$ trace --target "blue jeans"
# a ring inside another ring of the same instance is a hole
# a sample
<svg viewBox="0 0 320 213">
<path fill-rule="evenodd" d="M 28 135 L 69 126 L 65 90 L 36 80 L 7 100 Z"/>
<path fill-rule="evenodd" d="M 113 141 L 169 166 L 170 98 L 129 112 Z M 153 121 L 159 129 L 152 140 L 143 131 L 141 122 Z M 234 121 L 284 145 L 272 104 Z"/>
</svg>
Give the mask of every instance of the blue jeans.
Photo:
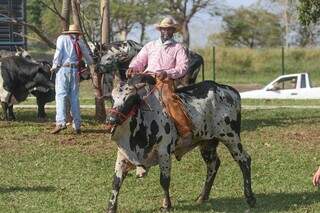
<svg viewBox="0 0 320 213">
<path fill-rule="evenodd" d="M 81 123 L 80 111 L 79 96 L 79 78 L 78 73 L 76 68 L 61 67 L 57 73 L 56 72 L 55 86 L 56 98 L 55 96 L 56 104 L 56 125 L 60 125 L 65 126 L 66 124 L 66 102 L 68 99 L 70 100 L 72 117 L 73 117 L 73 129 L 80 129 Z"/>
</svg>

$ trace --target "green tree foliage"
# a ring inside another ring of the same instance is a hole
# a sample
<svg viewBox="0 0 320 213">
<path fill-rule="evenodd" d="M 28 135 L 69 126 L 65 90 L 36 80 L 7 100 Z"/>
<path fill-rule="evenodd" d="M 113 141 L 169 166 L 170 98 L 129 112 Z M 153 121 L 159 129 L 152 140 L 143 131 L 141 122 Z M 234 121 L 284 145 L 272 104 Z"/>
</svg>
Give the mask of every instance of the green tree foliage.
<svg viewBox="0 0 320 213">
<path fill-rule="evenodd" d="M 298 8 L 299 12 L 299 18 L 300 22 L 304 25 L 310 25 L 311 23 L 315 23 L 319 21 L 320 15 L 320 1 L 318 0 L 299 0 L 300 2 L 300 4 Z"/>
<path fill-rule="evenodd" d="M 165 0 L 160 0 L 158 1 L 163 3 L 163 11 L 159 10 L 160 13 L 173 16 L 178 22 L 181 26 L 180 32 L 182 36 L 183 42 L 187 48 L 188 47 L 189 47 L 190 40 L 189 25 L 190 21 L 199 11 L 207 9 L 210 15 L 211 14 L 215 14 L 216 10 L 215 5 L 216 6 L 218 1 L 214 0 L 191 0 L 193 1 L 185 0 L 169 0 L 171 1 Z"/>
<path fill-rule="evenodd" d="M 145 27 L 146 26 L 155 22 L 159 18 L 158 16 L 162 6 L 162 3 L 156 0 L 111 0 L 111 12 L 112 34 L 113 40 L 121 40 L 126 39 L 127 35 L 135 28 L 135 29 L 140 27 L 141 31 L 141 41 L 143 40 Z M 99 1 L 83 0 L 81 3 L 81 9 L 84 20 L 85 25 L 88 32 L 93 41 L 98 41 L 100 37 L 100 6 Z"/>
<path fill-rule="evenodd" d="M 26 20 L 30 23 L 35 25 L 36 26 L 41 28 L 42 24 L 42 20 L 41 19 L 42 15 L 43 5 L 41 5 L 40 0 L 31 0 L 27 1 L 27 8 L 28 14 L 27 16 L 28 20 Z"/>
<path fill-rule="evenodd" d="M 50 6 L 52 8 L 55 6 L 51 3 L 53 2 L 58 9 L 61 9 L 61 0 L 52 1 L 50 0 L 29 0 L 25 3 L 27 3 L 27 22 L 37 27 L 39 31 L 40 31 L 47 37 L 51 40 L 53 41 L 59 35 L 61 31 L 61 27 L 60 20 L 57 15 L 52 12 L 46 5 Z M 31 43 L 35 41 L 36 41 L 37 44 L 40 44 L 41 38 L 36 35 L 32 30 L 28 30 L 28 38 Z M 41 46 L 45 48 L 45 45 Z"/>
<path fill-rule="evenodd" d="M 142 27 L 152 23 L 160 12 L 158 12 L 162 6 L 161 2 L 154 0 L 111 0 L 111 21 L 113 24 L 113 30 L 114 36 L 121 39 L 125 39 L 127 35 L 136 25 L 138 22 Z"/>
<path fill-rule="evenodd" d="M 264 10 L 253 8 L 249 9 L 245 8 L 239 8 L 231 14 L 223 16 L 224 26 L 224 32 L 212 35 L 209 39 L 216 44 L 223 44 L 227 46 L 244 47 L 248 47 L 252 48 L 259 47 L 272 47 L 276 46 L 281 45 L 282 41 L 281 31 L 281 27 L 279 19 L 277 16 Z"/>
<path fill-rule="evenodd" d="M 308 4 L 312 1 L 304 1 L 303 5 L 300 0 L 260 0 L 259 3 L 264 6 L 265 10 L 271 11 L 281 17 L 281 22 L 283 27 L 284 43 L 287 46 L 299 46 L 303 47 L 308 46 L 312 46 L 316 45 L 317 41 L 317 36 L 319 33 L 319 26 L 311 22 L 307 24 L 301 24 L 301 21 L 299 19 L 301 15 L 300 11 L 304 10 L 307 13 L 313 13 L 313 8 L 309 8 L 313 4 Z M 319 4 L 319 1 L 315 1 Z"/>
</svg>

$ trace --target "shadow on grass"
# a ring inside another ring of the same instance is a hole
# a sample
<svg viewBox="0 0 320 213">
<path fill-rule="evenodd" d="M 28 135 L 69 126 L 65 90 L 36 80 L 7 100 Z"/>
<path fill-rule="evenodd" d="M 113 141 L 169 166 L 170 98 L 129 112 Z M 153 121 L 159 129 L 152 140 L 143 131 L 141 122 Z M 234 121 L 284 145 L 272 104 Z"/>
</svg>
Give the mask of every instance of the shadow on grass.
<svg viewBox="0 0 320 213">
<path fill-rule="evenodd" d="M 285 116 L 281 117 L 277 116 L 279 117 L 270 117 L 270 119 L 262 119 L 258 117 L 255 119 L 242 119 L 241 130 L 244 131 L 255 131 L 256 129 L 270 126 L 279 127 L 287 127 L 293 124 L 294 123 L 303 123 L 307 124 L 308 122 L 313 123 L 320 120 L 320 116 L 316 116 L 312 117 L 313 118 L 308 121 L 306 121 L 310 118 L 306 117 L 300 116 L 302 117 L 290 117 L 290 118 Z"/>
<path fill-rule="evenodd" d="M 16 192 L 52 192 L 56 191 L 56 188 L 51 186 L 34 186 L 30 187 L 22 186 L 11 186 L 5 187 L 1 186 L 0 189 L 0 194 Z"/>
<path fill-rule="evenodd" d="M 16 118 L 16 120 L 10 122 L 20 122 L 39 123 L 54 123 L 55 121 L 55 110 L 51 109 L 46 109 L 47 118 L 44 120 L 39 120 L 37 117 L 37 109 L 14 109 Z M 81 110 L 81 117 L 84 122 L 88 124 L 97 124 L 97 121 L 95 120 L 94 113 L 94 109 L 84 109 L 86 110 Z M 3 114 L 4 113 L 0 112 L 1 121 L 5 121 L 3 118 Z"/>
<path fill-rule="evenodd" d="M 250 212 L 268 212 L 273 211 L 277 212 L 282 211 L 288 211 L 294 209 L 294 208 L 305 207 L 314 203 L 320 202 L 319 192 L 300 192 L 298 193 L 281 193 L 259 194 L 256 195 L 257 201 L 256 207 L 250 209 Z M 183 200 L 178 202 L 174 208 L 177 211 L 200 211 L 198 212 L 206 211 L 227 212 L 244 212 L 250 208 L 245 201 L 244 197 L 232 198 L 224 197 L 226 198 L 219 198 L 211 199 L 207 202 L 203 204 L 198 204 L 191 200 Z"/>
<path fill-rule="evenodd" d="M 38 119 L 37 116 L 37 109 L 14 109 L 16 120 L 12 122 L 23 122 L 36 123 L 41 124 L 50 122 L 54 122 L 55 115 L 53 111 L 50 111 L 46 110 L 47 116 L 48 117 L 44 120 Z"/>
</svg>

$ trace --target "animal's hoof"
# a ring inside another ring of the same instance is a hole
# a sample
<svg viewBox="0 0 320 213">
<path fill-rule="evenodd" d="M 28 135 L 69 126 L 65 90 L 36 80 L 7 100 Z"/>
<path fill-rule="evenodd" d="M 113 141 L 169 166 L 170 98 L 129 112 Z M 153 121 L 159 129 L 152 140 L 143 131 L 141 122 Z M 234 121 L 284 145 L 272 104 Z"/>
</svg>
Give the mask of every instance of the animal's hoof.
<svg viewBox="0 0 320 213">
<path fill-rule="evenodd" d="M 106 213 L 116 213 L 117 209 L 116 211 L 116 208 L 108 208 L 106 211 Z"/>
<path fill-rule="evenodd" d="M 256 198 L 253 196 L 249 197 L 246 199 L 246 200 L 248 204 L 251 208 L 255 207 L 256 203 Z"/>
<path fill-rule="evenodd" d="M 9 121 L 15 121 L 16 117 L 15 119 L 15 116 L 10 116 L 6 119 Z"/>
<path fill-rule="evenodd" d="M 38 121 L 40 122 L 44 122 L 48 121 L 47 117 L 38 117 Z"/>
<path fill-rule="evenodd" d="M 169 197 L 168 198 L 164 198 L 162 203 L 162 207 L 160 209 L 161 212 L 170 212 L 172 209 L 171 201 Z"/>
<path fill-rule="evenodd" d="M 181 161 L 182 157 L 183 156 L 177 155 L 175 155 L 175 157 L 177 161 Z"/>
<path fill-rule="evenodd" d="M 201 196 L 198 196 L 197 200 L 196 198 L 196 203 L 201 204 L 209 200 L 207 199 L 209 198 L 206 198 L 200 195 Z"/>
<path fill-rule="evenodd" d="M 173 209 L 170 207 L 161 207 L 160 210 L 160 212 L 169 212 Z"/>
</svg>

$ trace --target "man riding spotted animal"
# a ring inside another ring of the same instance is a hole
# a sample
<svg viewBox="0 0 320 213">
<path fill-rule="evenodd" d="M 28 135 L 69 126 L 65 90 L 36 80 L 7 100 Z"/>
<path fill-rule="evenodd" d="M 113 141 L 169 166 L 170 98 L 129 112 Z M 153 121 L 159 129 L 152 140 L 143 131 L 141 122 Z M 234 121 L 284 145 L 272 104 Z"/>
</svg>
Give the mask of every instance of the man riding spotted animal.
<svg viewBox="0 0 320 213">
<path fill-rule="evenodd" d="M 162 93 L 162 99 L 168 114 L 173 120 L 177 128 L 181 138 L 179 143 L 190 144 L 192 143 L 192 125 L 184 110 L 180 100 L 175 94 L 173 80 L 183 77 L 186 74 L 188 65 L 188 58 L 187 53 L 183 45 L 174 40 L 173 35 L 178 31 L 179 27 L 175 20 L 170 17 L 165 17 L 160 23 L 156 25 L 156 29 L 160 31 L 161 35 L 159 39 L 148 43 L 144 46 L 135 58 L 131 62 L 127 71 L 127 76 L 130 77 L 135 74 L 140 73 L 147 73 L 155 76 L 157 80 L 157 87 Z M 146 170 L 142 167 L 137 167 L 137 176 L 145 176 Z M 177 159 L 180 160 L 182 156 L 176 155 Z"/>
</svg>

